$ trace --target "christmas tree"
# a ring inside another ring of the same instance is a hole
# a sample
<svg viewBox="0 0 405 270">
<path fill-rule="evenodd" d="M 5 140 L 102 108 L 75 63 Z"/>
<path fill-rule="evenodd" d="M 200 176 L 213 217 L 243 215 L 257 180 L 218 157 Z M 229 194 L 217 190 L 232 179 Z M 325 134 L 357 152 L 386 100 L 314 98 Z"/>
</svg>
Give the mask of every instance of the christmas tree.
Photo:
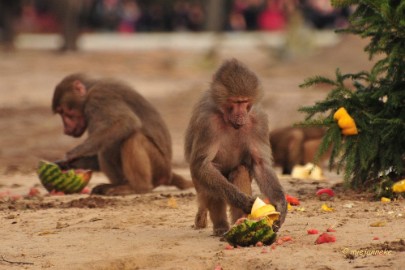
<svg viewBox="0 0 405 270">
<path fill-rule="evenodd" d="M 354 9 L 349 19 L 349 26 L 336 32 L 355 34 L 370 41 L 363 51 L 369 54 L 370 60 L 378 54 L 379 59 L 370 70 L 351 74 L 344 74 L 337 68 L 335 79 L 318 76 L 307 79 L 300 87 L 310 87 L 317 84 L 325 84 L 330 86 L 331 90 L 324 100 L 317 102 L 313 105 L 300 108 L 306 115 L 305 120 L 300 124 L 304 126 L 321 126 L 326 127 L 327 131 L 317 155 L 319 157 L 330 148 L 332 149 L 329 165 L 330 169 L 335 168 L 339 172 L 343 170 L 345 183 L 352 188 L 374 188 L 378 196 L 387 196 L 392 197 L 391 185 L 396 181 L 405 177 L 405 51 L 405 1 L 397 0 L 331 0 L 332 4 L 336 7 L 343 7 L 353 5 Z M 345 109 L 344 117 L 340 115 L 343 109 L 336 114 L 340 107 Z"/>
</svg>

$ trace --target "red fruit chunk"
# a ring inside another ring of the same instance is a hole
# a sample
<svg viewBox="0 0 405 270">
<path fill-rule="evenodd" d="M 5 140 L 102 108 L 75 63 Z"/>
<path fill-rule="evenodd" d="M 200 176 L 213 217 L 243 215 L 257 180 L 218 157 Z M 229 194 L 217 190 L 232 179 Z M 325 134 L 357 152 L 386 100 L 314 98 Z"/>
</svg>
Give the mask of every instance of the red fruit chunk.
<svg viewBox="0 0 405 270">
<path fill-rule="evenodd" d="M 13 201 L 19 200 L 23 198 L 22 195 L 18 194 L 14 194 L 10 196 L 10 199 Z"/>
<path fill-rule="evenodd" d="M 331 227 L 330 226 L 327 230 L 327 232 L 336 232 L 336 230 Z"/>
<path fill-rule="evenodd" d="M 258 247 L 262 247 L 263 245 L 264 244 L 260 241 L 258 242 L 257 242 L 255 246 Z"/>
<path fill-rule="evenodd" d="M 215 266 L 214 270 L 223 270 L 222 266 L 218 264 L 218 265 Z"/>
<path fill-rule="evenodd" d="M 231 245 L 227 245 L 226 247 L 225 245 L 225 250 L 232 250 L 235 248 Z"/>
<path fill-rule="evenodd" d="M 90 194 L 90 189 L 87 187 L 86 187 L 79 193 L 84 194 Z"/>
<path fill-rule="evenodd" d="M 332 235 L 325 233 L 323 233 L 316 239 L 315 244 L 320 244 L 334 242 L 336 241 L 336 237 Z"/>
<path fill-rule="evenodd" d="M 316 193 L 317 196 L 319 196 L 323 194 L 327 194 L 328 195 L 331 197 L 333 197 L 335 195 L 332 189 L 326 188 L 322 188 L 324 189 L 319 189 Z"/>
<path fill-rule="evenodd" d="M 288 195 L 286 195 L 286 198 L 287 202 L 288 202 L 292 205 L 300 205 L 300 203 L 298 199 L 298 198 Z"/>
<path fill-rule="evenodd" d="M 292 241 L 292 237 L 290 236 L 285 236 L 281 238 L 283 241 L 284 242 Z"/>
<path fill-rule="evenodd" d="M 318 230 L 314 229 L 311 229 L 307 230 L 307 233 L 310 234 L 318 234 L 319 233 Z"/>
<path fill-rule="evenodd" d="M 53 190 L 49 193 L 53 196 L 61 196 L 65 195 L 65 193 L 60 191 Z"/>
<path fill-rule="evenodd" d="M 277 241 L 275 242 L 277 245 L 281 245 L 285 242 L 281 239 L 277 239 Z"/>
<path fill-rule="evenodd" d="M 28 196 L 33 197 L 41 194 L 40 193 L 40 192 L 37 188 L 33 187 L 29 189 L 31 190 L 29 191 Z"/>
</svg>

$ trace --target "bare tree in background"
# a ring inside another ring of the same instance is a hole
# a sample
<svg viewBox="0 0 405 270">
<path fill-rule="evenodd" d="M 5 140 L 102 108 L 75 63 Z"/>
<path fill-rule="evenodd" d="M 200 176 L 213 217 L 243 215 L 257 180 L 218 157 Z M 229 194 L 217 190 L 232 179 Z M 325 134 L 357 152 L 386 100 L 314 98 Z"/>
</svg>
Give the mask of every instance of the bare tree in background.
<svg viewBox="0 0 405 270">
<path fill-rule="evenodd" d="M 221 32 L 224 28 L 224 19 L 226 14 L 225 5 L 227 1 L 228 0 L 208 0 L 206 6 L 207 19 L 206 24 L 206 29 L 209 31 L 217 32 Z"/>
<path fill-rule="evenodd" d="M 218 52 L 221 46 L 223 37 L 222 38 L 222 34 L 226 27 L 227 19 L 229 18 L 229 14 L 232 6 L 233 0 L 207 0 L 206 3 L 206 30 L 216 33 L 214 42 L 212 46 L 207 53 L 206 57 L 208 61 L 212 62 L 215 64 L 218 57 Z"/>
</svg>

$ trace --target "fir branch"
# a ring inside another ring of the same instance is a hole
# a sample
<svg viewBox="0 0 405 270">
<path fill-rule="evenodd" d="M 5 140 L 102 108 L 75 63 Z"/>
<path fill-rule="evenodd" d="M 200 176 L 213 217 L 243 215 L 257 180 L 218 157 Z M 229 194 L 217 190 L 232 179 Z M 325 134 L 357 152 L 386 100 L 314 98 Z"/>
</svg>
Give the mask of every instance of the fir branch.
<svg viewBox="0 0 405 270">
<path fill-rule="evenodd" d="M 311 78 L 305 80 L 303 84 L 300 84 L 299 87 L 303 88 L 307 88 L 317 84 L 326 84 L 334 86 L 338 86 L 335 81 L 332 80 L 322 76 L 315 76 Z"/>
</svg>

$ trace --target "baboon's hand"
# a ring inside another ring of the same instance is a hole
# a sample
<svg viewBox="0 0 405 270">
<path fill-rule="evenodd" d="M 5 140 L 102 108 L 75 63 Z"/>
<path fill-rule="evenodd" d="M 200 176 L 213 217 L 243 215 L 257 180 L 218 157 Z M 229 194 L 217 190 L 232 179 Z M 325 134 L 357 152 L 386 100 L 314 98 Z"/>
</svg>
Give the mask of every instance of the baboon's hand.
<svg viewBox="0 0 405 270">
<path fill-rule="evenodd" d="M 276 210 L 280 213 L 279 221 L 278 219 L 274 224 L 273 228 L 275 232 L 278 231 L 281 226 L 284 222 L 286 217 L 287 211 L 287 204 L 286 200 L 283 200 L 283 201 L 276 203 L 275 206 Z"/>
<path fill-rule="evenodd" d="M 252 207 L 255 200 L 255 199 L 250 196 L 248 196 L 247 199 L 244 204 L 242 208 L 242 209 L 246 214 L 250 214 L 251 212 Z"/>
</svg>

